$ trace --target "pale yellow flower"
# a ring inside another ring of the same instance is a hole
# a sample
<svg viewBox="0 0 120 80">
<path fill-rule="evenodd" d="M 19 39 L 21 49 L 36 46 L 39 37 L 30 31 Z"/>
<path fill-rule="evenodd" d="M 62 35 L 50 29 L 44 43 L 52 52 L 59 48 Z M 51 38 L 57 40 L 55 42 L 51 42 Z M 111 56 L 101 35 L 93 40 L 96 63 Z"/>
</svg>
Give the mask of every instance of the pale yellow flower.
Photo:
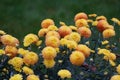
<svg viewBox="0 0 120 80">
<path fill-rule="evenodd" d="M 57 74 L 58 74 L 58 77 L 59 75 L 62 79 L 67 78 L 71 78 L 71 74 L 72 75 L 70 71 L 65 69 L 60 69 L 62 70 L 59 70 Z"/>
<path fill-rule="evenodd" d="M 44 64 L 46 68 L 50 68 L 54 67 L 55 63 L 54 59 L 44 59 L 43 64 Z"/>
<path fill-rule="evenodd" d="M 37 35 L 31 33 L 27 35 L 24 37 L 23 43 L 24 41 L 24 46 L 26 47 L 32 44 L 32 43 L 36 43 L 39 39 Z"/>
<path fill-rule="evenodd" d="M 9 80 L 23 80 L 23 78 L 21 74 L 16 74 L 12 76 L 11 76 Z"/>
<path fill-rule="evenodd" d="M 102 45 L 105 45 L 109 43 L 109 41 L 107 40 L 103 41 L 102 40 Z"/>
<path fill-rule="evenodd" d="M 120 75 L 113 75 L 110 80 L 120 80 Z"/>
<path fill-rule="evenodd" d="M 92 26 L 97 26 L 98 22 L 99 21 L 93 21 L 92 24 Z"/>
<path fill-rule="evenodd" d="M 118 24 L 119 26 L 120 24 L 120 23 L 119 19 L 115 18 L 113 18 L 110 20 Z"/>
<path fill-rule="evenodd" d="M 57 26 L 53 25 L 50 25 L 48 28 L 49 31 L 57 31 L 58 30 Z"/>
<path fill-rule="evenodd" d="M 98 15 L 96 14 L 90 14 L 87 16 L 92 17 L 96 17 Z"/>
<path fill-rule="evenodd" d="M 29 50 L 26 50 L 22 48 L 19 48 L 18 50 L 18 54 L 21 54 L 23 56 L 28 53 L 29 53 Z"/>
<path fill-rule="evenodd" d="M 76 32 L 72 32 L 69 36 L 69 39 L 72 40 L 77 41 L 75 42 L 80 42 L 81 38 L 81 35 L 80 34 Z"/>
<path fill-rule="evenodd" d="M 77 47 L 77 43 L 75 41 L 69 40 L 68 40 L 66 44 L 67 48 L 71 49 L 75 49 Z"/>
<path fill-rule="evenodd" d="M 120 73 L 120 63 L 116 68 L 116 70 L 118 73 L 119 75 Z"/>
<path fill-rule="evenodd" d="M 0 49 L 0 55 L 5 54 L 5 51 L 2 49 Z"/>
<path fill-rule="evenodd" d="M 0 35 L 5 35 L 6 33 L 2 30 L 0 30 Z"/>
<path fill-rule="evenodd" d="M 28 75 L 29 74 L 34 74 L 34 71 L 30 68 L 26 66 L 25 65 L 22 69 L 24 73 Z"/>
</svg>

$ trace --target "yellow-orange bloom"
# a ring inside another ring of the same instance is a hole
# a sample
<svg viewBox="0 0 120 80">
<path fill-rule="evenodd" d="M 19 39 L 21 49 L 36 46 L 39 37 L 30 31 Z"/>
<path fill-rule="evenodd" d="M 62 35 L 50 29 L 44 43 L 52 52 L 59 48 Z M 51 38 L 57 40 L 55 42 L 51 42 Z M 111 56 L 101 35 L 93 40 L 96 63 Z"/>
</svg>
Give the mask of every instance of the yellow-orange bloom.
<svg viewBox="0 0 120 80">
<path fill-rule="evenodd" d="M 67 48 L 71 49 L 75 49 L 77 47 L 77 43 L 74 41 L 68 40 L 66 44 Z"/>
<path fill-rule="evenodd" d="M 115 31 L 112 29 L 107 29 L 105 30 L 104 30 L 102 34 L 103 36 L 103 38 L 109 38 L 115 36 Z"/>
<path fill-rule="evenodd" d="M 120 75 L 113 75 L 110 80 L 120 80 Z"/>
<path fill-rule="evenodd" d="M 42 51 L 42 54 L 44 59 L 54 59 L 55 58 L 57 54 L 55 48 L 48 46 L 49 47 L 45 47 Z"/>
<path fill-rule="evenodd" d="M 44 37 L 47 33 L 49 30 L 45 28 L 41 29 L 40 29 L 38 33 L 39 38 L 40 37 Z"/>
<path fill-rule="evenodd" d="M 92 17 L 96 17 L 98 15 L 96 14 L 90 14 L 87 16 Z"/>
<path fill-rule="evenodd" d="M 105 45 L 109 43 L 109 41 L 107 40 L 103 41 L 102 40 L 102 45 Z"/>
<path fill-rule="evenodd" d="M 67 26 L 61 26 L 58 31 L 61 37 L 66 37 L 64 36 L 68 35 L 72 32 L 71 28 L 70 28 Z"/>
<path fill-rule="evenodd" d="M 23 78 L 21 74 L 13 74 L 15 75 L 11 76 L 9 80 L 23 80 Z"/>
<path fill-rule="evenodd" d="M 18 39 L 12 36 L 7 34 L 8 35 L 5 35 L 1 36 L 1 42 L 5 45 L 14 46 L 18 46 L 19 44 L 19 43 Z"/>
<path fill-rule="evenodd" d="M 16 56 L 18 52 L 17 48 L 12 46 L 6 46 L 5 49 L 5 54 L 7 54 L 12 57 Z"/>
<path fill-rule="evenodd" d="M 57 26 L 53 25 L 50 25 L 48 28 L 49 31 L 57 31 L 58 30 Z"/>
<path fill-rule="evenodd" d="M 46 46 L 50 46 L 55 48 L 59 47 L 60 43 L 60 41 L 57 37 L 53 36 L 49 36 L 51 37 L 46 38 L 45 42 Z"/>
<path fill-rule="evenodd" d="M 29 34 L 24 37 L 24 42 L 23 40 L 24 43 L 25 48 L 26 47 L 33 43 L 36 43 L 39 39 L 37 35 L 31 33 Z"/>
<path fill-rule="evenodd" d="M 67 45 L 68 40 L 66 38 L 62 38 L 60 41 L 60 45 L 64 46 Z"/>
<path fill-rule="evenodd" d="M 84 63 L 85 59 L 85 57 L 83 53 L 79 51 L 73 51 L 71 55 L 70 56 L 70 61 L 73 65 L 80 66 Z"/>
<path fill-rule="evenodd" d="M 80 34 L 76 32 L 72 32 L 69 36 L 69 39 L 72 40 L 77 41 L 75 42 L 80 42 L 81 38 L 81 35 Z"/>
<path fill-rule="evenodd" d="M 118 73 L 119 75 L 120 73 L 120 63 L 116 68 L 116 70 Z"/>
<path fill-rule="evenodd" d="M 77 13 L 74 18 L 74 21 L 76 21 L 80 19 L 88 19 L 88 17 L 86 13 L 80 12 L 81 13 Z"/>
<path fill-rule="evenodd" d="M 44 19 L 41 23 L 41 27 L 43 28 L 47 28 L 51 25 L 54 25 L 54 21 L 51 19 Z"/>
<path fill-rule="evenodd" d="M 2 30 L 0 30 L 0 35 L 5 35 L 6 33 Z"/>
<path fill-rule="evenodd" d="M 72 75 L 70 71 L 65 69 L 60 69 L 62 70 L 59 70 L 57 74 L 58 74 L 58 77 L 59 75 L 62 79 L 67 78 L 71 78 L 71 74 Z"/>
<path fill-rule="evenodd" d="M 120 23 L 119 19 L 115 18 L 113 18 L 110 20 L 118 24 L 119 26 L 120 24 Z"/>
<path fill-rule="evenodd" d="M 10 59 L 8 63 L 12 65 L 13 66 L 15 70 L 19 71 L 23 64 L 23 59 L 19 57 L 15 57 L 11 59 Z"/>
<path fill-rule="evenodd" d="M 26 80 L 40 80 L 39 77 L 40 76 L 35 75 L 31 74 L 33 75 L 28 75 Z"/>
<path fill-rule="evenodd" d="M 44 59 L 43 64 L 44 64 L 46 68 L 50 68 L 54 67 L 55 63 L 54 59 Z"/>
<path fill-rule="evenodd" d="M 89 38 L 91 35 L 92 34 L 90 29 L 86 27 L 81 27 L 78 29 L 78 33 L 82 34 L 80 35 L 86 38 Z"/>
<path fill-rule="evenodd" d="M 26 75 L 30 74 L 34 74 L 34 71 L 30 68 L 26 66 L 25 65 L 22 69 L 23 71 Z"/>
<path fill-rule="evenodd" d="M 2 49 L 0 49 L 0 55 L 5 54 L 5 51 Z"/>
<path fill-rule="evenodd" d="M 26 50 L 22 48 L 19 48 L 18 50 L 18 54 L 21 54 L 23 56 L 29 52 L 29 50 Z"/>
<path fill-rule="evenodd" d="M 46 34 L 46 38 L 53 36 L 58 37 L 56 38 L 60 39 L 60 36 L 58 32 L 54 31 L 50 31 Z"/>
<path fill-rule="evenodd" d="M 87 20 L 83 19 L 79 19 L 75 22 L 75 26 L 77 26 L 77 28 L 83 27 L 83 26 L 87 27 L 88 25 Z"/>
<path fill-rule="evenodd" d="M 98 21 L 101 20 L 106 20 L 108 19 L 104 16 L 97 16 L 96 20 Z"/>
<path fill-rule="evenodd" d="M 38 55 L 34 52 L 31 52 L 27 53 L 25 56 L 24 54 L 23 60 L 25 64 L 30 65 L 35 65 L 33 64 L 37 63 L 38 59 Z"/>
<path fill-rule="evenodd" d="M 75 26 L 70 25 L 70 26 L 68 27 L 72 29 L 70 30 L 77 31 L 77 27 Z"/>
<path fill-rule="evenodd" d="M 83 53 L 85 57 L 89 57 L 91 51 L 90 48 L 85 45 L 81 44 L 79 44 L 76 49 L 77 50 Z"/>
</svg>

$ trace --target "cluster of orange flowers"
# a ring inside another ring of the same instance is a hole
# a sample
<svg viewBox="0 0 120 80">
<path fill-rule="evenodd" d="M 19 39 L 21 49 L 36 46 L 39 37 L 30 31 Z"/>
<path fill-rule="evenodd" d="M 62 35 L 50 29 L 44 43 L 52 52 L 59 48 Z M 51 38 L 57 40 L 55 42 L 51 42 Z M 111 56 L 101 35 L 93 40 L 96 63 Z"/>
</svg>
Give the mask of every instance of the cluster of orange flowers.
<svg viewBox="0 0 120 80">
<path fill-rule="evenodd" d="M 91 26 L 89 26 L 90 22 L 92 25 L 92 26 L 96 26 L 96 29 L 102 33 L 103 38 L 107 39 L 108 38 L 115 36 L 115 33 L 114 26 L 110 25 L 107 21 L 106 17 L 102 16 L 97 16 L 96 14 L 92 14 L 88 15 L 82 12 L 77 14 L 76 14 L 74 18 L 75 26 L 73 25 L 67 25 L 63 22 L 60 22 L 60 27 L 58 28 L 55 24 L 55 22 L 51 19 L 46 19 L 41 22 L 41 28 L 38 33 L 38 35 L 31 33 L 25 36 L 23 42 L 24 47 L 29 47 L 33 44 L 34 44 L 39 47 L 44 46 L 45 46 L 40 52 L 40 54 L 38 54 L 28 49 L 20 48 L 19 45 L 19 40 L 12 36 L 8 34 L 1 30 L 0 33 L 0 41 L 4 49 L 0 49 L 0 55 L 4 55 L 3 54 L 10 56 L 10 61 L 9 59 L 8 64 L 12 65 L 16 71 L 20 72 L 24 72 L 27 76 L 26 80 L 40 80 L 40 76 L 36 74 L 34 74 L 34 70 L 33 70 L 29 67 L 32 65 L 38 64 L 36 63 L 39 61 L 39 57 L 41 54 L 43 59 L 43 64 L 44 64 L 46 68 L 53 68 L 57 62 L 62 63 L 62 60 L 57 60 L 56 62 L 55 58 L 56 58 L 58 54 L 64 55 L 62 54 L 68 54 L 67 51 L 68 50 L 60 52 L 60 46 L 64 47 L 65 46 L 70 50 L 72 51 L 69 56 L 69 60 L 72 65 L 79 66 L 83 65 L 85 61 L 90 55 L 91 53 L 95 53 L 95 51 L 89 48 L 88 45 L 90 44 L 88 40 L 86 43 L 87 44 L 82 44 L 81 41 L 82 38 L 86 38 L 87 39 L 91 37 L 92 35 Z M 114 66 L 115 66 L 115 64 L 114 60 L 116 60 L 116 55 L 108 50 L 106 49 L 99 49 L 98 52 L 99 50 L 98 54 L 104 54 L 104 58 L 105 60 L 109 60 L 111 65 Z M 69 70 L 65 69 L 60 69 L 58 72 L 58 76 L 59 76 L 64 79 L 65 78 L 70 78 L 72 77 L 72 73 Z M 23 78 L 21 74 L 15 74 L 11 76 L 9 80 L 23 80 Z M 120 80 L 120 75 L 115 75 L 115 76 L 112 77 L 111 80 Z M 120 25 L 120 21 L 118 19 L 114 18 L 111 19 L 111 20 L 119 25 Z M 118 66 L 117 69 L 118 74 L 120 73 L 120 66 Z M 96 20 L 88 19 L 92 17 Z M 43 41 L 39 38 L 44 38 L 44 40 Z M 108 42 L 106 42 L 102 44 L 108 44 Z M 22 56 L 17 56 L 20 55 Z"/>
</svg>

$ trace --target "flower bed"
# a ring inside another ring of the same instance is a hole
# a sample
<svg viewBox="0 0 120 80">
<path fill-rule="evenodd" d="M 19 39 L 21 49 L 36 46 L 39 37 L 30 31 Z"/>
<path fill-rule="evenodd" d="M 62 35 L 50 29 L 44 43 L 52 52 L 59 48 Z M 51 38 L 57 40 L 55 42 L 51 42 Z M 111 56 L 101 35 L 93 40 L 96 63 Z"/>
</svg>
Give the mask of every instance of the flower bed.
<svg viewBox="0 0 120 80">
<path fill-rule="evenodd" d="M 120 24 L 120 21 L 116 18 L 112 18 L 111 20 L 113 24 L 113 25 L 110 24 L 105 16 L 98 16 L 95 14 L 91 14 L 87 15 L 87 14 L 82 12 L 77 14 L 76 14 L 74 18 L 75 25 L 68 25 L 61 21 L 59 26 L 56 26 L 54 21 L 51 19 L 44 19 L 41 23 L 40 30 L 38 31 L 38 35 L 31 33 L 27 34 L 24 38 L 23 40 L 23 44 L 24 45 L 20 44 L 19 40 L 11 35 L 8 34 L 1 30 L 0 31 L 0 79 L 3 80 L 120 80 L 120 67 L 119 62 L 120 55 L 116 52 L 120 51 L 117 45 L 117 42 L 113 42 L 114 38 L 116 34 L 116 30 Z"/>
</svg>

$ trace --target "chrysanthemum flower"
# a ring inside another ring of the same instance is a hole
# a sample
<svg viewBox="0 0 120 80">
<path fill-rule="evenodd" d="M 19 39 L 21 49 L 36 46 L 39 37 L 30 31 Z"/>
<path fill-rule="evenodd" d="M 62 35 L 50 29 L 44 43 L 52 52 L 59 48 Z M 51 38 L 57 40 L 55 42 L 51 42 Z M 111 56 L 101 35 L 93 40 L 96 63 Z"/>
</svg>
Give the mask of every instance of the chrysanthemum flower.
<svg viewBox="0 0 120 80">
<path fill-rule="evenodd" d="M 19 48 L 18 50 L 18 54 L 21 54 L 23 56 L 29 52 L 29 50 L 26 50 L 22 48 Z"/>
<path fill-rule="evenodd" d="M 88 19 L 88 17 L 86 13 L 80 12 L 81 13 L 77 13 L 74 18 L 74 21 L 77 21 L 79 19 Z"/>
<path fill-rule="evenodd" d="M 48 30 L 51 31 L 57 31 L 58 30 L 57 26 L 53 25 L 49 25 L 51 26 L 48 26 Z"/>
<path fill-rule="evenodd" d="M 53 36 L 49 36 L 51 37 L 46 38 L 45 42 L 46 46 L 50 46 L 55 48 L 59 47 L 60 43 L 60 41 L 57 37 Z"/>
<path fill-rule="evenodd" d="M 112 29 L 107 29 L 105 30 L 104 30 L 102 34 L 103 36 L 103 38 L 109 38 L 115 36 L 115 31 Z"/>
<path fill-rule="evenodd" d="M 96 17 L 98 15 L 96 14 L 90 14 L 87 16 L 92 17 Z"/>
<path fill-rule="evenodd" d="M 18 51 L 16 47 L 12 46 L 6 46 L 5 49 L 5 54 L 7 54 L 12 57 L 16 56 L 18 53 Z"/>
<path fill-rule="evenodd" d="M 61 37 L 66 37 L 64 36 L 68 35 L 72 32 L 71 28 L 70 28 L 67 26 L 61 26 L 58 31 Z"/>
<path fill-rule="evenodd" d="M 23 59 L 19 57 L 15 57 L 11 59 L 10 59 L 8 63 L 12 65 L 13 66 L 15 70 L 19 71 L 23 64 Z"/>
<path fill-rule="evenodd" d="M 54 67 L 55 63 L 54 59 L 44 59 L 43 64 L 44 64 L 46 68 L 50 68 Z"/>
<path fill-rule="evenodd" d="M 59 40 L 60 38 L 60 36 L 58 32 L 54 31 L 49 31 L 46 35 L 45 37 L 47 38 L 51 36 L 54 36 L 58 38 Z"/>
<path fill-rule="evenodd" d="M 83 53 L 78 51 L 73 51 L 71 55 L 70 56 L 70 61 L 73 65 L 80 66 L 84 63 L 85 59 L 85 57 Z"/>
<path fill-rule="evenodd" d="M 72 75 L 70 71 L 65 69 L 60 69 L 62 70 L 59 70 L 57 74 L 59 75 L 57 76 L 61 76 L 59 77 L 63 79 L 66 78 L 71 78 L 71 74 Z"/>
<path fill-rule="evenodd" d="M 54 25 L 54 21 L 51 19 L 44 19 L 41 23 L 41 27 L 43 28 L 47 28 L 51 25 Z"/>
<path fill-rule="evenodd" d="M 119 75 L 120 73 L 120 63 L 116 68 L 116 70 L 118 73 Z"/>
<path fill-rule="evenodd" d="M 30 74 L 34 74 L 34 71 L 30 68 L 26 66 L 25 65 L 22 69 L 23 71 L 26 75 Z"/>
<path fill-rule="evenodd" d="M 72 25 L 71 25 L 68 27 L 72 29 L 70 30 L 77 31 L 77 27 Z"/>
<path fill-rule="evenodd" d="M 24 54 L 23 60 L 25 64 L 30 65 L 35 65 L 33 64 L 37 63 L 38 59 L 38 55 L 34 52 L 31 52 L 27 53 L 25 56 Z"/>
<path fill-rule="evenodd" d="M 60 45 L 64 46 L 67 45 L 67 41 L 69 41 L 65 38 L 62 38 L 60 41 Z"/>
<path fill-rule="evenodd" d="M 5 54 L 5 51 L 2 49 L 0 49 L 0 55 Z"/>
<path fill-rule="evenodd" d="M 80 42 L 81 38 L 81 35 L 80 34 L 76 32 L 72 32 L 69 36 L 69 39 L 72 40 L 77 41 L 75 42 Z"/>
<path fill-rule="evenodd" d="M 40 80 L 40 78 L 36 75 L 28 75 L 26 80 Z"/>
<path fill-rule="evenodd" d="M 110 80 L 120 80 L 120 75 L 113 75 Z"/>
<path fill-rule="evenodd" d="M 6 33 L 2 30 L 0 30 L 0 35 L 5 35 Z"/>
<path fill-rule="evenodd" d="M 72 40 L 68 40 L 66 44 L 67 48 L 71 49 L 75 49 L 77 47 L 77 43 L 76 42 Z"/>
<path fill-rule="evenodd" d="M 97 21 L 102 20 L 106 20 L 108 19 L 104 16 L 97 16 L 96 19 Z"/>
<path fill-rule="evenodd" d="M 36 43 L 39 39 L 37 35 L 31 33 L 29 34 L 24 37 L 24 42 L 23 40 L 24 43 L 25 48 L 26 47 L 33 43 Z"/>
<path fill-rule="evenodd" d="M 77 28 L 83 27 L 83 26 L 87 27 L 88 25 L 87 20 L 83 19 L 79 19 L 75 22 L 75 26 L 77 26 Z"/>
<path fill-rule="evenodd" d="M 38 36 L 40 37 L 44 37 L 47 33 L 49 30 L 45 28 L 41 29 L 38 31 Z"/>
<path fill-rule="evenodd" d="M 12 76 L 11 76 L 9 80 L 23 80 L 23 78 L 21 74 L 16 74 Z"/>
<path fill-rule="evenodd" d="M 45 47 L 42 51 L 43 58 L 46 59 L 54 59 L 55 58 L 57 54 L 55 48 L 48 46 L 50 47 Z"/>
<path fill-rule="evenodd" d="M 85 45 L 81 44 L 79 44 L 76 49 L 77 50 L 83 53 L 85 57 L 89 57 L 91 50 L 90 48 Z"/>
<path fill-rule="evenodd" d="M 78 29 L 78 33 L 82 34 L 80 35 L 86 38 L 89 38 L 91 35 L 92 34 L 90 29 L 86 27 L 81 27 Z"/>
<path fill-rule="evenodd" d="M 12 36 L 7 34 L 8 35 L 5 35 L 1 36 L 1 42 L 5 45 L 14 46 L 18 46 L 19 44 L 19 43 L 18 39 Z"/>
</svg>

